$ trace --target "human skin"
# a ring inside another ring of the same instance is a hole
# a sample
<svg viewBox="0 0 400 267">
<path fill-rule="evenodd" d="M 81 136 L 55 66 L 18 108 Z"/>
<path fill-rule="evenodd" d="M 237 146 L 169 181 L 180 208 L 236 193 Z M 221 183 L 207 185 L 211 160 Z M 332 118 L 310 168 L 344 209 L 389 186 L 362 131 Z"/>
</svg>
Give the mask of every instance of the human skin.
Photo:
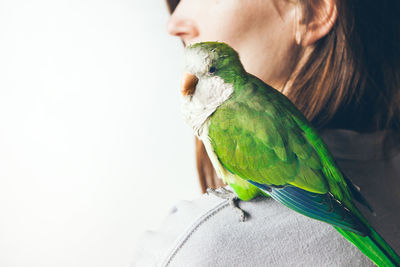
<svg viewBox="0 0 400 267">
<path fill-rule="evenodd" d="M 327 34 L 331 29 L 336 19 L 336 8 L 334 0 L 323 0 L 315 13 L 314 19 L 304 24 L 301 5 L 299 1 L 294 0 L 181 0 L 171 16 L 167 26 L 168 33 L 181 38 L 185 45 L 203 41 L 220 41 L 228 44 L 238 51 L 246 71 L 256 76 L 273 87 L 285 93 L 286 88 L 290 86 L 291 74 L 304 63 L 312 50 L 314 43 Z M 303 55 L 297 59 L 296 55 Z"/>
<path fill-rule="evenodd" d="M 288 1 L 260 0 L 256 1 L 252 0 L 181 0 L 171 17 L 167 25 L 167 30 L 170 34 L 181 38 L 185 45 L 203 41 L 218 41 L 225 42 L 238 51 L 246 71 L 258 77 L 275 88 L 280 89 L 288 77 L 292 60 L 294 48 L 297 44 L 295 39 L 296 19 L 296 12 L 298 12 L 298 6 Z"/>
</svg>

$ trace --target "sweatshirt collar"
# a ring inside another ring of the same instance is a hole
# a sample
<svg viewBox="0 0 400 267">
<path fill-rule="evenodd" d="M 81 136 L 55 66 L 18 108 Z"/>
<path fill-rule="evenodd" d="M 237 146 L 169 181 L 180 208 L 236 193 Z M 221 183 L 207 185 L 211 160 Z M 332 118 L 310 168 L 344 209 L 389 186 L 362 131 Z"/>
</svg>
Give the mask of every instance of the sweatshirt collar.
<svg viewBox="0 0 400 267">
<path fill-rule="evenodd" d="M 369 133 L 360 133 L 352 130 L 342 129 L 325 129 L 320 132 L 322 138 L 325 142 L 333 155 L 336 159 L 359 160 L 372 160 L 390 158 L 400 153 L 400 132 L 384 131 L 380 131 Z"/>
</svg>

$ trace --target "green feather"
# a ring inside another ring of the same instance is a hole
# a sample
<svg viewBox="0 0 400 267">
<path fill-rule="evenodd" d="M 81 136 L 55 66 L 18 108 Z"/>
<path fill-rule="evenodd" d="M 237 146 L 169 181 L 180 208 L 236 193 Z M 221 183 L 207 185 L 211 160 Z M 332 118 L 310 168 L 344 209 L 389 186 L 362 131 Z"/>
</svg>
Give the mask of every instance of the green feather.
<svg viewBox="0 0 400 267">
<path fill-rule="evenodd" d="M 282 203 L 286 203 L 291 208 L 299 212 L 338 226 L 343 225 L 343 228 L 335 228 L 379 266 L 400 266 L 400 258 L 389 246 L 370 226 L 353 203 L 353 196 L 342 174 L 325 144 L 303 115 L 284 95 L 267 85 L 257 78 L 245 72 L 236 52 L 226 44 L 214 42 L 207 42 L 193 45 L 188 48 L 203 48 L 212 55 L 213 60 L 212 64 L 216 67 L 216 75 L 223 79 L 225 83 L 233 85 L 234 90 L 230 98 L 220 105 L 210 117 L 208 132 L 208 137 L 221 165 L 231 174 L 230 184 L 241 199 L 248 200 L 260 194 L 259 188 L 264 190 L 272 187 L 271 196 Z M 339 223 L 338 218 L 351 214 L 345 224 Z M 334 205 L 334 210 L 329 212 Z M 285 190 L 290 188 L 296 190 Z"/>
</svg>

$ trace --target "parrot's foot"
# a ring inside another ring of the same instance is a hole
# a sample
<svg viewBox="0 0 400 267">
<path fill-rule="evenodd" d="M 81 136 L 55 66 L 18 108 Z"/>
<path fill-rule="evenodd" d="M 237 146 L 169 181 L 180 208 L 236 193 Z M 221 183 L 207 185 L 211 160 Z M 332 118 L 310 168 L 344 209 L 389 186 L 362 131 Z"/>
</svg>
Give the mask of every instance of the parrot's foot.
<svg viewBox="0 0 400 267">
<path fill-rule="evenodd" d="M 240 221 L 243 222 L 246 220 L 246 213 L 239 207 L 237 202 L 239 199 L 235 193 L 223 187 L 219 189 L 221 190 L 216 190 L 212 188 L 207 188 L 207 194 L 211 194 L 216 196 L 220 198 L 228 200 L 228 201 L 230 205 L 240 216 Z"/>
</svg>

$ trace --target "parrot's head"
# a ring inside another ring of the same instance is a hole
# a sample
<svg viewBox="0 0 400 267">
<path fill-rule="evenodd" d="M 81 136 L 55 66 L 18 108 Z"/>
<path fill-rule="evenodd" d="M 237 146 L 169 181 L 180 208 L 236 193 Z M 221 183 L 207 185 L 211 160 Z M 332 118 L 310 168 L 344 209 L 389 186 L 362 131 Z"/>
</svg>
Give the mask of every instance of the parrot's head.
<svg viewBox="0 0 400 267">
<path fill-rule="evenodd" d="M 204 42 L 191 45 L 185 48 L 185 71 L 181 83 L 181 91 L 183 98 L 182 112 L 186 121 L 194 130 L 197 136 L 201 136 L 204 124 L 219 106 L 231 97 L 234 92 L 234 83 L 245 77 L 245 72 L 239 58 L 238 53 L 225 43 L 217 42 Z"/>
</svg>

